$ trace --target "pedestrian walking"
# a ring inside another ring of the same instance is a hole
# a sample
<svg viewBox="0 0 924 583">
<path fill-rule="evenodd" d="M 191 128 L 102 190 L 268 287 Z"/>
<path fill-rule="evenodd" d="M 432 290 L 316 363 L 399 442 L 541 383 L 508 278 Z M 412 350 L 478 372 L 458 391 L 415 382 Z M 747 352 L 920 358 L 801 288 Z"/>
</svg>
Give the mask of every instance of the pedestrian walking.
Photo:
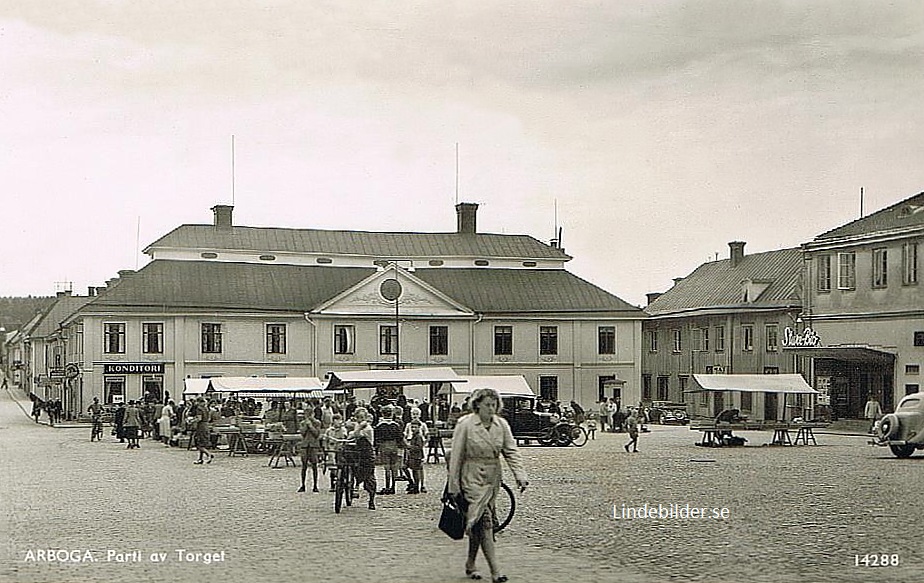
<svg viewBox="0 0 924 583">
<path fill-rule="evenodd" d="M 128 442 L 126 449 L 130 449 L 141 448 L 138 442 L 141 429 L 141 413 L 134 400 L 130 400 L 124 414 L 123 429 L 124 435 Z"/>
<path fill-rule="evenodd" d="M 380 462 L 384 468 L 384 488 L 378 493 L 382 495 L 395 494 L 395 481 L 400 470 L 399 459 L 399 443 L 403 438 L 402 427 L 392 418 L 394 409 L 390 406 L 384 406 L 380 413 L 380 420 L 376 426 L 374 432 L 376 449 Z"/>
<path fill-rule="evenodd" d="M 113 421 L 115 428 L 115 434 L 119 440 L 120 443 L 125 443 L 125 438 L 124 423 L 126 408 L 124 403 L 120 402 L 113 415 Z"/>
<path fill-rule="evenodd" d="M 357 484 L 361 483 L 369 496 L 368 509 L 373 510 L 377 509 L 374 502 L 376 493 L 375 462 L 375 452 L 374 448 L 375 438 L 375 430 L 369 422 L 367 408 L 359 406 L 354 411 L 354 428 L 349 436 L 356 440 L 357 454 L 357 465 L 355 471 L 355 480 Z"/>
<path fill-rule="evenodd" d="M 871 422 L 868 429 L 868 433 L 872 433 L 875 425 L 876 421 L 880 419 L 882 415 L 882 409 L 876 395 L 871 393 L 865 406 L 864 411 L 864 417 Z"/>
<path fill-rule="evenodd" d="M 165 447 L 170 447 L 171 429 L 175 418 L 174 403 L 171 399 L 162 407 L 160 416 L 158 420 L 159 436 Z"/>
<path fill-rule="evenodd" d="M 632 452 L 638 452 L 637 446 L 639 433 L 638 420 L 636 410 L 632 409 L 626 421 L 626 428 L 630 438 L 630 441 L 624 447 L 625 451 L 630 453 L 630 446 L 632 446 Z"/>
<path fill-rule="evenodd" d="M 404 435 L 404 440 L 407 445 L 406 454 L 406 466 L 410 470 L 412 479 L 407 488 L 407 492 L 413 494 L 426 493 L 424 481 L 423 461 L 424 457 L 424 447 L 428 440 L 428 432 L 426 424 L 421 419 L 422 413 L 419 408 L 411 408 L 411 421 L 405 426 Z"/>
<path fill-rule="evenodd" d="M 31 414 L 34 417 L 35 423 L 39 423 L 39 418 L 41 414 L 42 410 L 42 405 L 41 401 L 37 398 L 33 398 L 33 405 L 32 409 Z"/>
<path fill-rule="evenodd" d="M 200 397 L 196 402 L 190 416 L 187 419 L 187 426 L 194 426 L 194 434 L 193 438 L 199 454 L 198 460 L 193 463 L 201 465 L 204 461 L 209 464 L 214 460 L 214 455 L 209 451 L 208 447 L 210 444 L 210 430 L 209 426 L 210 410 L 204 398 Z"/>
<path fill-rule="evenodd" d="M 496 551 L 494 536 L 494 526 L 496 522 L 495 501 L 501 482 L 501 455 L 506 459 L 522 492 L 528 484 L 523 462 L 508 423 L 498 414 L 502 406 L 498 392 L 491 388 L 480 388 L 473 392 L 470 401 L 473 413 L 460 418 L 454 430 L 450 457 L 447 488 L 449 495 L 463 498 L 462 507 L 466 507 L 466 531 L 469 536 L 468 556 L 465 565 L 466 576 L 472 579 L 482 579 L 481 575 L 476 568 L 477 553 L 480 548 L 489 567 L 493 582 L 507 582 L 507 577 L 501 573 Z"/>
</svg>

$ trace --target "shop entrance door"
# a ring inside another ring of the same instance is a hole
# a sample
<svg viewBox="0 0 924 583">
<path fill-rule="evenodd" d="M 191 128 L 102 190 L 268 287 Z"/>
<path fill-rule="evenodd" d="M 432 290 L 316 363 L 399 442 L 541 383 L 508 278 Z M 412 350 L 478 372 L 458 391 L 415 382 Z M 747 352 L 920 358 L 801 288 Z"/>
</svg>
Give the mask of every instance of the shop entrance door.
<svg viewBox="0 0 924 583">
<path fill-rule="evenodd" d="M 713 392 L 713 416 L 716 417 L 723 411 L 725 410 L 724 397 L 724 392 Z"/>
<path fill-rule="evenodd" d="M 779 407 L 778 397 L 778 393 L 764 393 L 764 420 L 777 420 Z"/>
</svg>

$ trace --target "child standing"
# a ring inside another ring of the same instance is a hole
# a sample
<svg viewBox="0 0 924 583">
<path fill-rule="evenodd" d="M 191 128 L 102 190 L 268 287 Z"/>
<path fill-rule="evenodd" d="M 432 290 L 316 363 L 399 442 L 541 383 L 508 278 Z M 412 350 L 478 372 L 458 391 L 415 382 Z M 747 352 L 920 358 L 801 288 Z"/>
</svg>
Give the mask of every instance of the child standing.
<svg viewBox="0 0 924 583">
<path fill-rule="evenodd" d="M 424 456 L 424 447 L 427 442 L 428 434 L 427 426 L 421 420 L 421 411 L 417 407 L 411 409 L 411 419 L 405 428 L 404 437 L 407 447 L 406 457 L 407 461 L 407 467 L 411 470 L 413 481 L 407 486 L 407 493 L 413 494 L 420 493 L 426 493 L 424 482 L 423 462 Z"/>
<path fill-rule="evenodd" d="M 626 422 L 626 428 L 630 438 L 630 442 L 623 447 L 628 453 L 631 445 L 633 447 L 632 452 L 638 452 L 637 446 L 638 436 L 638 421 L 636 416 L 637 414 L 633 408 Z"/>
</svg>

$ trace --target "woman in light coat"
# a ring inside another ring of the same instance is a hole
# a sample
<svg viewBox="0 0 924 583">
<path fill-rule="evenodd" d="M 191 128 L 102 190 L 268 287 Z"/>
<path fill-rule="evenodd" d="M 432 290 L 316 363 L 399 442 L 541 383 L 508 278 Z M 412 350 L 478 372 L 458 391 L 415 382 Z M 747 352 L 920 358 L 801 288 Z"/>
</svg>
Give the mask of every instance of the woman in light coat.
<svg viewBox="0 0 924 583">
<path fill-rule="evenodd" d="M 162 409 L 160 418 L 158 420 L 159 430 L 159 434 L 166 447 L 169 447 L 171 437 L 172 433 L 171 428 L 172 422 L 175 416 L 174 403 L 171 399 Z"/>
<path fill-rule="evenodd" d="M 494 535 L 495 513 L 494 506 L 502 478 L 500 456 L 504 456 L 522 493 L 528 485 L 527 478 L 520 454 L 508 423 L 498 413 L 502 405 L 499 395 L 493 388 L 482 388 L 473 392 L 470 402 L 473 413 L 460 418 L 454 430 L 449 466 L 448 493 L 454 496 L 462 495 L 467 504 L 466 517 L 466 530 L 469 535 L 468 557 L 465 566 L 466 575 L 472 579 L 482 579 L 475 566 L 478 550 L 481 549 L 488 564 L 494 582 L 507 581 L 507 577 L 501 574 L 496 556 Z"/>
</svg>

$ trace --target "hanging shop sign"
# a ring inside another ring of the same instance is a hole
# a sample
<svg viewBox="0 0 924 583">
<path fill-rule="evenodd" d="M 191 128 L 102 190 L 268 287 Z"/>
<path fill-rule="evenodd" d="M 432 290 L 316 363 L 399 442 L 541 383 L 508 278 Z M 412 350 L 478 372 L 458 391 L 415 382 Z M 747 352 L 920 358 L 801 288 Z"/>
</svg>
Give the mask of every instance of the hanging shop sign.
<svg viewBox="0 0 924 583">
<path fill-rule="evenodd" d="M 820 343 L 820 338 L 816 332 L 811 328 L 807 327 L 800 332 L 795 331 L 790 327 L 786 327 L 783 334 L 782 345 L 785 347 L 817 347 Z"/>
<path fill-rule="evenodd" d="M 163 374 L 165 370 L 165 363 L 105 363 L 103 373 L 107 374 Z"/>
</svg>

